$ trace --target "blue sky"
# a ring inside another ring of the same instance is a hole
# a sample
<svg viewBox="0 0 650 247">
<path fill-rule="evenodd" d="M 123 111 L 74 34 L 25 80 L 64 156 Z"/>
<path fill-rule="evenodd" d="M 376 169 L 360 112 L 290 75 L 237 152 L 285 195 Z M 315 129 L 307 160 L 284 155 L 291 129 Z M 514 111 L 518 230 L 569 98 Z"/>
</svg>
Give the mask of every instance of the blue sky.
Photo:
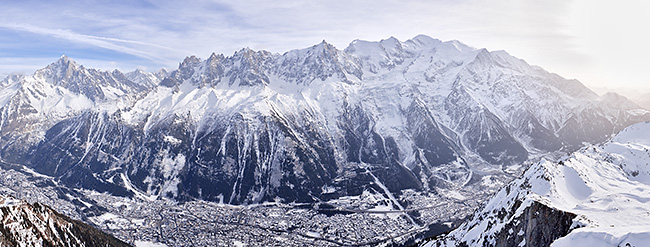
<svg viewBox="0 0 650 247">
<path fill-rule="evenodd" d="M 650 37 L 647 25 L 650 21 L 650 4 L 640 0 L 602 1 L 598 0 L 551 0 L 543 1 L 521 0 L 385 0 L 273 1 L 251 0 L 229 1 L 157 1 L 135 0 L 109 1 L 0 1 L 0 77 L 12 72 L 30 73 L 56 60 L 64 54 L 87 66 L 106 70 L 117 69 L 128 71 L 137 68 L 153 71 L 163 67 L 174 69 L 183 58 L 191 54 L 206 58 L 213 52 L 229 55 L 243 47 L 280 53 L 317 44 L 324 39 L 343 50 L 353 39 L 380 40 L 393 36 L 403 41 L 422 33 L 443 40 L 455 39 L 472 46 L 492 50 L 505 50 L 513 55 L 568 78 L 577 78 L 589 86 L 614 88 L 621 87 L 650 89 L 648 64 Z"/>
</svg>

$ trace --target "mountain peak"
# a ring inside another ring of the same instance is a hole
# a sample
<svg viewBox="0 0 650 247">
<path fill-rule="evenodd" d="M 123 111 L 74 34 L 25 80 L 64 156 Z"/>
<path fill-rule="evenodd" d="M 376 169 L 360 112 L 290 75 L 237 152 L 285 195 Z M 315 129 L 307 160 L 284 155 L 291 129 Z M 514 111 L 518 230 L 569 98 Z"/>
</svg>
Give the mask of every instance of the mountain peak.
<svg viewBox="0 0 650 247">
<path fill-rule="evenodd" d="M 304 59 L 308 59 L 312 57 L 331 58 L 336 56 L 340 52 L 337 48 L 323 40 L 323 41 L 317 44 L 307 48 L 301 49 L 292 50 L 285 53 L 282 55 L 286 58 L 289 57 L 300 60 Z"/>
<path fill-rule="evenodd" d="M 65 55 L 63 55 L 53 64 L 61 65 L 65 65 L 67 66 L 72 65 L 73 69 L 74 68 L 80 67 L 79 66 L 74 60 L 69 57 Z"/>
<path fill-rule="evenodd" d="M 15 83 L 19 81 L 24 78 L 25 78 L 25 75 L 18 73 L 14 73 L 7 75 L 2 81 L 0 84 L 1 85 L 7 85 Z"/>
<path fill-rule="evenodd" d="M 68 61 L 73 60 L 67 56 L 68 55 L 63 54 L 59 59 L 59 60 Z"/>
<path fill-rule="evenodd" d="M 169 71 L 167 70 L 168 69 L 162 68 L 157 72 L 156 73 L 156 74 L 162 77 L 167 76 L 165 75 L 169 74 Z"/>
<path fill-rule="evenodd" d="M 401 47 L 401 42 L 396 38 L 392 36 L 387 39 L 381 40 L 379 43 L 383 46 L 388 49 L 393 49 L 399 47 Z"/>
<path fill-rule="evenodd" d="M 58 60 L 54 62 L 42 69 L 40 69 L 35 72 L 35 76 L 43 78 L 51 83 L 57 84 L 61 80 L 65 78 L 69 78 L 80 71 L 83 67 L 78 65 L 74 60 L 63 54 Z"/>
<path fill-rule="evenodd" d="M 192 55 L 187 57 L 180 63 L 179 68 L 187 67 L 189 66 L 193 66 L 197 65 L 201 63 L 201 59 L 195 56 L 196 55 Z"/>
<path fill-rule="evenodd" d="M 463 43 L 457 40 L 452 40 L 443 42 L 444 43 L 452 46 L 457 50 L 462 53 L 470 52 L 476 50 L 476 48 L 474 48 Z"/>
<path fill-rule="evenodd" d="M 431 47 L 436 46 L 442 42 L 441 40 L 433 38 L 429 36 L 421 34 L 419 34 L 413 38 L 408 40 L 403 43 L 408 44 L 410 44 L 416 47 Z"/>
<path fill-rule="evenodd" d="M 433 41 L 438 39 L 435 39 L 427 35 L 421 34 L 416 35 L 414 38 L 413 38 L 410 40 L 419 41 Z"/>
<path fill-rule="evenodd" d="M 482 63 L 486 64 L 493 65 L 496 63 L 493 59 L 493 58 L 491 54 L 487 49 L 483 48 L 481 49 L 479 49 L 474 60 L 474 63 Z"/>
<path fill-rule="evenodd" d="M 257 51 L 252 49 L 248 47 L 245 47 L 234 53 L 230 58 L 241 59 L 250 60 L 248 61 L 254 60 L 256 61 L 262 59 L 266 57 L 273 57 L 272 53 L 269 52 L 265 50 L 261 50 Z M 224 58 L 223 55 L 215 55 L 214 58 Z M 212 55 L 211 58 L 213 58 Z"/>
<path fill-rule="evenodd" d="M 223 59 L 223 55 L 221 54 L 217 55 L 217 54 L 213 52 L 207 60 L 208 61 L 216 61 L 222 59 Z"/>
<path fill-rule="evenodd" d="M 383 39 L 379 42 L 401 42 L 398 39 L 393 36 L 390 36 L 390 37 L 386 39 Z"/>
<path fill-rule="evenodd" d="M 233 57 L 240 56 L 253 53 L 255 52 L 254 50 L 248 47 L 245 47 L 237 51 L 233 54 Z"/>
<path fill-rule="evenodd" d="M 331 50 L 337 50 L 333 44 L 328 43 L 324 38 L 320 43 L 311 47 L 313 49 L 318 49 Z"/>
<path fill-rule="evenodd" d="M 640 108 L 639 106 L 624 96 L 621 95 L 613 92 L 608 92 L 601 96 L 600 100 L 606 104 L 612 107 L 626 109 L 636 109 Z"/>
</svg>

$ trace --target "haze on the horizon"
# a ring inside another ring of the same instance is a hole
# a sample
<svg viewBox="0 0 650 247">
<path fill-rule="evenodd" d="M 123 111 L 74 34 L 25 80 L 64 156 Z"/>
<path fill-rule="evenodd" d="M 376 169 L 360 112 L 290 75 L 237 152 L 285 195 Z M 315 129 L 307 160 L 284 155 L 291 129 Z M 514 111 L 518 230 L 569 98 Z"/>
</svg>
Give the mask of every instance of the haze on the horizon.
<svg viewBox="0 0 650 247">
<path fill-rule="evenodd" d="M 640 93 L 650 92 L 648 63 L 650 35 L 646 26 L 650 21 L 650 2 L 639 0 L 606 1 L 602 0 L 553 0 L 547 1 L 517 0 L 495 0 L 371 1 L 367 0 L 293 1 L 158 1 L 136 0 L 106 1 L 3 1 L 0 11 L 0 77 L 15 72 L 29 74 L 66 54 L 86 66 L 108 70 L 117 69 L 128 71 L 138 68 L 153 71 L 163 67 L 175 69 L 185 56 L 194 55 L 206 58 L 213 52 L 229 55 L 243 47 L 280 53 L 293 49 L 308 47 L 324 39 L 342 49 L 355 39 L 377 41 L 392 36 L 404 41 L 421 33 L 442 40 L 456 39 L 471 46 L 493 50 L 505 50 L 515 56 L 568 78 L 576 78 L 592 88 L 603 89 L 628 88 Z"/>
</svg>

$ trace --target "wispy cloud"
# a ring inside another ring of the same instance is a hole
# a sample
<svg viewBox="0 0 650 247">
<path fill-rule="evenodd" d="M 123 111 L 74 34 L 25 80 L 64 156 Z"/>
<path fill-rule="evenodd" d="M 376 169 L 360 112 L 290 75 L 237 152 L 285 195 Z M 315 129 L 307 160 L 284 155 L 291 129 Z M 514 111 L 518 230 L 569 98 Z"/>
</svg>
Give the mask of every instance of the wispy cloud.
<svg viewBox="0 0 650 247">
<path fill-rule="evenodd" d="M 96 46 L 150 59 L 194 54 L 206 57 L 211 52 L 228 53 L 245 46 L 279 52 L 311 45 L 325 39 L 342 49 L 354 39 L 376 40 L 393 36 L 404 40 L 422 33 L 445 39 L 458 39 L 477 46 L 494 46 L 498 36 L 507 36 L 511 39 L 531 34 L 521 23 L 531 24 L 527 14 L 521 14 L 522 5 L 513 0 L 488 1 L 468 0 L 453 1 L 445 0 L 421 1 L 416 0 L 398 1 L 374 1 L 362 0 L 352 1 L 334 0 L 325 2 L 301 0 L 293 1 L 221 1 L 181 2 L 165 1 L 124 1 L 108 5 L 72 4 L 48 5 L 50 9 L 36 8 L 29 10 L 44 13 L 46 22 L 35 22 L 27 11 L 6 12 L 16 18 L 7 18 L 1 23 L 13 23 L 7 20 L 14 19 L 16 24 L 4 24 L 5 27 L 32 32 Z M 545 15 L 545 20 L 550 24 L 554 24 L 552 19 Z M 62 14 L 55 17 L 45 12 Z M 132 45 L 145 46 L 136 48 Z"/>
<path fill-rule="evenodd" d="M 0 23 L 0 28 L 4 28 L 16 31 L 22 31 L 57 38 L 64 39 L 71 42 L 85 44 L 107 49 L 140 57 L 145 58 L 154 62 L 158 62 L 166 60 L 166 58 L 150 52 L 146 52 L 142 50 L 117 44 L 118 43 L 124 43 L 147 46 L 174 51 L 180 51 L 175 49 L 139 41 L 126 40 L 122 39 L 102 37 L 81 34 L 65 29 L 51 29 L 39 27 L 27 24 L 4 23 Z"/>
<path fill-rule="evenodd" d="M 149 67 L 174 67 L 187 55 L 206 57 L 213 52 L 229 54 L 244 47 L 280 52 L 312 45 L 324 39 L 342 49 L 355 39 L 377 40 L 394 36 L 403 41 L 420 33 L 445 40 L 456 39 L 476 47 L 484 47 L 492 50 L 503 49 L 532 63 L 569 76 L 591 73 L 595 79 L 598 74 L 587 70 L 595 57 L 587 44 L 592 36 L 582 35 L 573 23 L 578 21 L 566 17 L 575 16 L 576 9 L 591 7 L 590 1 L 576 0 L 523 1 L 519 0 L 391 0 L 384 1 L 350 0 L 313 1 L 309 0 L 277 1 L 253 0 L 231 1 L 222 0 L 162 1 L 137 0 L 104 2 L 84 1 L 43 2 L 26 0 L 4 3 L 0 11 L 0 55 L 3 48 L 31 44 L 14 41 L 3 45 L 3 30 L 33 34 L 44 42 L 51 38 L 64 41 L 57 45 L 63 53 L 69 50 L 65 43 L 81 45 L 77 49 L 101 49 L 133 57 L 127 64 L 140 62 Z M 97 61 L 120 62 L 124 59 L 113 54 L 88 54 L 83 58 Z M 627 0 L 613 7 L 633 8 L 626 5 L 636 0 Z M 618 23 L 615 18 L 607 18 L 613 23 Z M 30 47 L 17 47 L 16 52 Z"/>
</svg>

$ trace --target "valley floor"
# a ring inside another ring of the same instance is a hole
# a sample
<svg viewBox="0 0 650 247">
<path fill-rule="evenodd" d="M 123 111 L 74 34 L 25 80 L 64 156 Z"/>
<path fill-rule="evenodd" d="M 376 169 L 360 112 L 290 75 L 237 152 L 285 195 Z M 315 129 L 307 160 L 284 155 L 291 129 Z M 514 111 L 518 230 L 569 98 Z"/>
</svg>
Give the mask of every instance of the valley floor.
<svg viewBox="0 0 650 247">
<path fill-rule="evenodd" d="M 73 218 L 88 222 L 124 241 L 135 245 L 160 244 L 171 246 L 232 246 L 242 243 L 252 246 L 303 246 L 307 245 L 326 246 L 370 246 L 395 243 L 399 245 L 407 244 L 434 234 L 449 230 L 478 206 L 475 200 L 459 200 L 455 198 L 444 198 L 434 194 L 405 190 L 397 199 L 404 209 L 399 211 L 388 197 L 378 193 L 365 193 L 359 196 L 341 198 L 318 204 L 294 204 L 272 203 L 244 206 L 237 206 L 201 201 L 181 203 L 165 199 L 149 200 L 145 198 L 126 198 L 85 190 L 68 189 L 59 185 L 52 178 L 38 174 L 22 166 L 3 163 L 0 172 L 0 192 L 30 201 L 44 203 Z M 480 195 L 486 198 L 488 193 Z"/>
</svg>

